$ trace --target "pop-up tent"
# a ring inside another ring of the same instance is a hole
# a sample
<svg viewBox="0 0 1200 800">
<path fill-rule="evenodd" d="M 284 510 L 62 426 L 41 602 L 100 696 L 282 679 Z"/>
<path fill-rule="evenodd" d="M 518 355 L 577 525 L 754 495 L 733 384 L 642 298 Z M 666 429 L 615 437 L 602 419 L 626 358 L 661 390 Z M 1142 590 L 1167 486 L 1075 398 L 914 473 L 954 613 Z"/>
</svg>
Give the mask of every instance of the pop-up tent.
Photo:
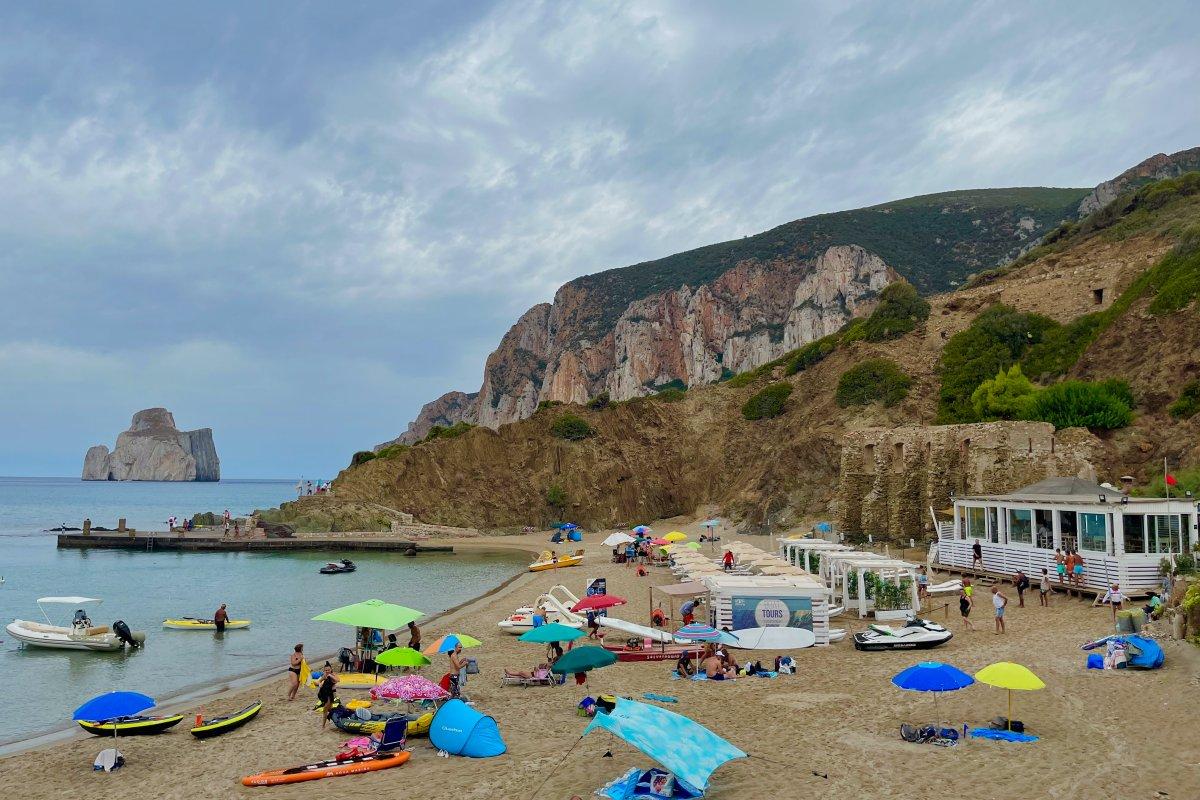
<svg viewBox="0 0 1200 800">
<path fill-rule="evenodd" d="M 434 716 L 429 732 L 430 741 L 434 746 L 451 754 L 475 758 L 493 757 L 506 752 L 506 746 L 492 717 L 484 715 L 459 700 L 455 699 L 444 704 Z"/>
</svg>

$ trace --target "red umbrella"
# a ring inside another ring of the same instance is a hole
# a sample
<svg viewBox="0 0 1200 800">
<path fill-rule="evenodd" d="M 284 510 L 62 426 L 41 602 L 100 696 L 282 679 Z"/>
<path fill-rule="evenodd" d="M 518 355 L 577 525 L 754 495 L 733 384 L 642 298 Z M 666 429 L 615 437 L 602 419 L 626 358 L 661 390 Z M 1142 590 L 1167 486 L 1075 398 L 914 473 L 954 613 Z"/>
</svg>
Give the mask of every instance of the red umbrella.
<svg viewBox="0 0 1200 800">
<path fill-rule="evenodd" d="M 664 538 L 656 538 L 651 540 L 651 544 L 659 546 L 669 545 L 671 542 Z"/>
<path fill-rule="evenodd" d="M 583 612 L 608 608 L 625 604 L 626 600 L 620 597 L 612 595 L 594 595 L 583 598 L 571 608 L 571 612 Z"/>
</svg>

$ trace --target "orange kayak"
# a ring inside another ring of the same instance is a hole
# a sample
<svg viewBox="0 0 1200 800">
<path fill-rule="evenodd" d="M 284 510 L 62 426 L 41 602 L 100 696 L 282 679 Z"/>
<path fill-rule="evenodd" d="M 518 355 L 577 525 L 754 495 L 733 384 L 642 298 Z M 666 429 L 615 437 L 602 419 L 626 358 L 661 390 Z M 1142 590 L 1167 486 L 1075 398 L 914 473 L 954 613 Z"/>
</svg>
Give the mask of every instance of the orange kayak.
<svg viewBox="0 0 1200 800">
<path fill-rule="evenodd" d="M 404 764 L 410 758 L 410 753 L 405 751 L 391 751 L 393 752 L 372 753 L 339 761 L 329 760 L 283 769 L 264 772 L 242 778 L 242 784 L 246 786 L 266 786 L 301 782 L 386 769 Z"/>
</svg>

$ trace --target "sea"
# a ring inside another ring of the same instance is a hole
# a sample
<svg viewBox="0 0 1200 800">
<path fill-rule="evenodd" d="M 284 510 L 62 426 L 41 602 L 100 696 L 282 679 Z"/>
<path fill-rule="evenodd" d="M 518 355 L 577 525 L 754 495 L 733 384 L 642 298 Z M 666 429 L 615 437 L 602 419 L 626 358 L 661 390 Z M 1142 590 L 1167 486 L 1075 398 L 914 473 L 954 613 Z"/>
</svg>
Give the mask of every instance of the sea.
<svg viewBox="0 0 1200 800">
<path fill-rule="evenodd" d="M 146 482 L 87 482 L 74 478 L 0 478 L 0 625 L 16 618 L 43 621 L 36 599 L 46 596 L 78 596 L 102 599 L 102 605 L 88 608 L 91 619 L 99 625 L 123 619 L 133 630 L 147 632 L 146 647 L 124 653 L 94 653 L 25 648 L 0 629 L 0 668 L 10 700 L 10 711 L 0 715 L 0 746 L 69 725 L 73 709 L 94 695 L 113 690 L 140 691 L 161 701 L 201 694 L 273 668 L 283 669 L 294 645 L 302 642 L 311 656 L 333 652 L 352 641 L 352 631 L 341 625 L 311 621 L 313 616 L 342 605 L 376 597 L 435 614 L 491 590 L 524 568 L 526 559 L 514 554 L 431 554 L 409 559 L 397 553 L 350 553 L 359 568 L 355 573 L 327 576 L 317 572 L 336 553 L 193 553 L 58 549 L 52 527 L 79 527 L 86 516 L 97 526 L 115 528 L 119 517 L 138 530 L 165 530 L 165 520 L 172 515 L 182 519 L 202 510 L 242 515 L 293 498 L 295 480 L 226 480 L 210 483 Z M 251 618 L 251 628 L 223 633 L 164 630 L 163 619 L 184 616 L 210 617 L 220 603 L 226 603 L 232 619 Z M 75 608 L 45 606 L 56 625 L 72 616 Z"/>
</svg>

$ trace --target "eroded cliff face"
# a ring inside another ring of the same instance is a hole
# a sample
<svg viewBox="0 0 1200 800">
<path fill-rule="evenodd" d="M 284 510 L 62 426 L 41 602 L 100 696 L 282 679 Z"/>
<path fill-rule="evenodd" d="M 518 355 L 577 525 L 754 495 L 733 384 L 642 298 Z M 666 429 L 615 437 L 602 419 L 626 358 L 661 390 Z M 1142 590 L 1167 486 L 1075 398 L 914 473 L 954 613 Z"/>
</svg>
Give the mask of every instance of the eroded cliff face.
<svg viewBox="0 0 1200 800">
<path fill-rule="evenodd" d="M 449 427 L 459 422 L 476 423 L 477 403 L 478 393 L 466 393 L 459 391 L 451 391 L 424 405 L 415 420 L 409 423 L 408 428 L 401 436 L 374 446 L 376 452 L 388 446 L 396 444 L 411 445 L 422 440 L 434 426 Z"/>
<path fill-rule="evenodd" d="M 1193 148 L 1168 155 L 1161 153 L 1154 155 L 1124 172 L 1120 175 L 1095 187 L 1092 192 L 1081 201 L 1078 211 L 1078 216 L 1083 217 L 1105 206 L 1123 192 L 1149 182 L 1179 176 L 1185 172 L 1200 169 L 1200 148 Z"/>
<path fill-rule="evenodd" d="M 812 260 L 743 261 L 711 283 L 697 287 L 683 286 L 629 303 L 610 330 L 595 330 L 587 307 L 604 299 L 571 283 L 561 288 L 552 304 L 539 304 L 521 317 L 488 360 L 474 420 L 492 429 L 530 416 L 542 401 L 581 403 L 604 391 L 615 401 L 647 395 L 674 381 L 689 386 L 715 383 L 725 376 L 756 367 L 793 349 L 837 330 L 854 316 L 868 312 L 878 291 L 899 277 L 881 258 L 853 245 L 830 247 Z"/>
<path fill-rule="evenodd" d="M 82 480 L 187 481 L 219 481 L 220 467 L 210 427 L 185 432 L 177 430 L 172 413 L 162 407 L 137 411 L 129 429 L 118 435 L 115 449 L 110 452 L 105 445 L 92 446 L 85 454 Z"/>
</svg>

